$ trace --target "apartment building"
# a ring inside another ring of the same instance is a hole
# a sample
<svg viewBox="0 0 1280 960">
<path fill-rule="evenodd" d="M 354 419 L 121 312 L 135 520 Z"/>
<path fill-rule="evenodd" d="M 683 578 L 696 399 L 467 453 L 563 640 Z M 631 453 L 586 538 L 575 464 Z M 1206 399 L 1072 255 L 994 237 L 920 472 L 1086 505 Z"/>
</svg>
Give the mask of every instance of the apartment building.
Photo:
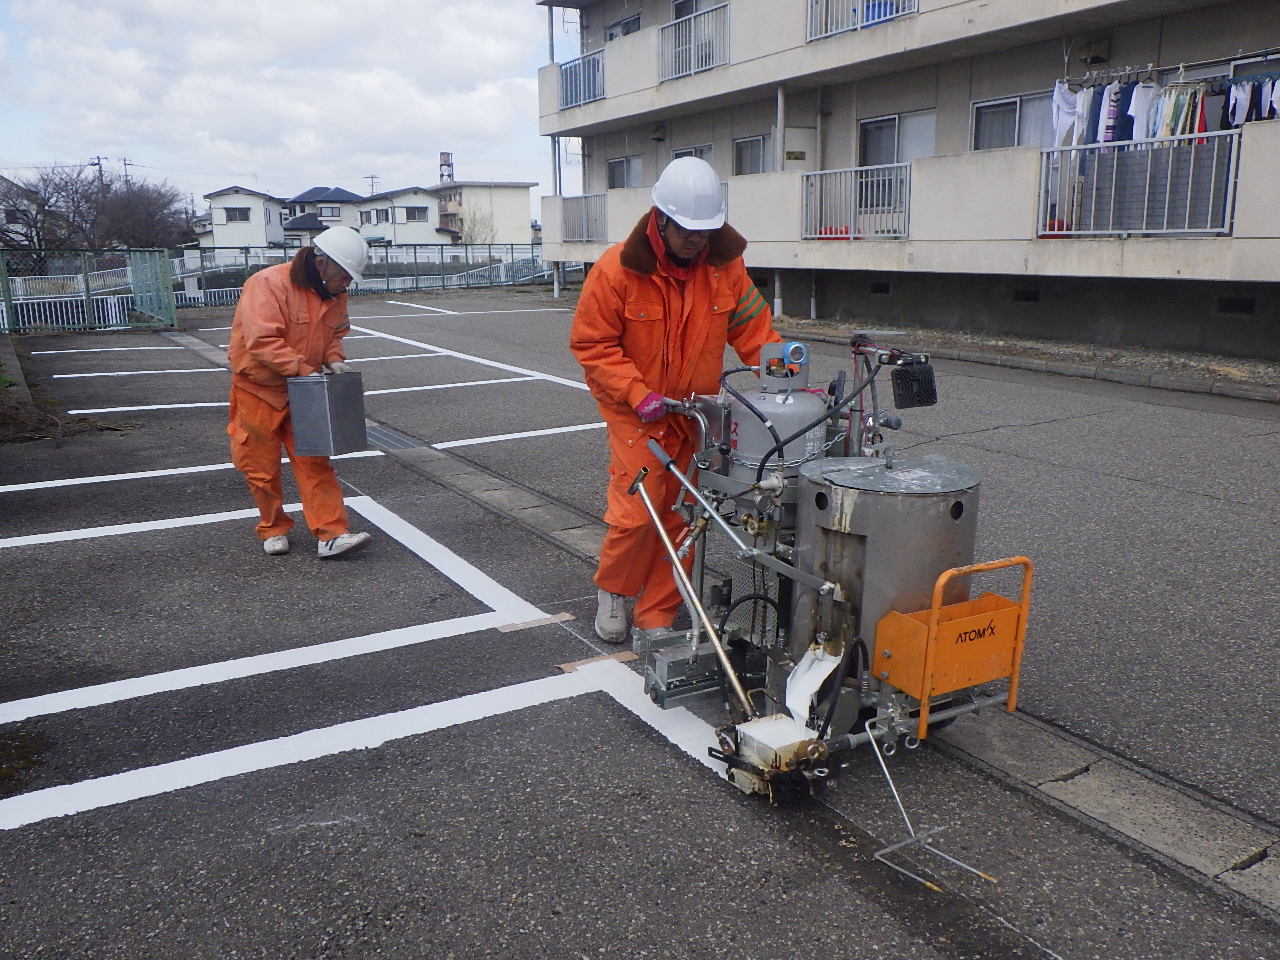
<svg viewBox="0 0 1280 960">
<path fill-rule="evenodd" d="M 747 266 L 780 313 L 841 318 L 867 327 L 911 323 L 1070 339 L 1202 349 L 1280 358 L 1280 197 L 1280 4 L 1265 0 L 683 0 L 540 0 L 553 31 L 577 18 L 582 55 L 539 72 L 540 133 L 581 140 L 582 195 L 545 197 L 542 211 L 544 257 L 590 262 L 626 235 L 649 207 L 649 187 L 671 158 L 693 154 L 709 160 L 726 182 L 730 222 L 749 239 Z"/>
</svg>

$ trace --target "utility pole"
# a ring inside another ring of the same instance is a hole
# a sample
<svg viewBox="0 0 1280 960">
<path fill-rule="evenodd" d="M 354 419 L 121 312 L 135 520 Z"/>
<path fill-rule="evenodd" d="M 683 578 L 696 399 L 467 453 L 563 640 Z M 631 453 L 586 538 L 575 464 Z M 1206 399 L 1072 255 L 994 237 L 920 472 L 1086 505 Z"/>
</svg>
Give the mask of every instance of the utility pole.
<svg viewBox="0 0 1280 960">
<path fill-rule="evenodd" d="M 130 185 L 128 168 L 132 165 L 137 165 L 132 163 L 126 158 L 121 158 L 120 161 L 122 163 L 124 172 L 124 181 L 126 190 L 130 189 Z"/>
<path fill-rule="evenodd" d="M 376 181 L 381 178 L 376 175 L 368 175 L 363 178 L 370 180 L 370 196 L 372 196 L 375 192 Z"/>
<path fill-rule="evenodd" d="M 104 178 L 103 161 L 108 158 L 100 156 L 95 156 L 90 159 L 88 165 L 96 167 L 100 193 L 105 190 Z"/>
</svg>

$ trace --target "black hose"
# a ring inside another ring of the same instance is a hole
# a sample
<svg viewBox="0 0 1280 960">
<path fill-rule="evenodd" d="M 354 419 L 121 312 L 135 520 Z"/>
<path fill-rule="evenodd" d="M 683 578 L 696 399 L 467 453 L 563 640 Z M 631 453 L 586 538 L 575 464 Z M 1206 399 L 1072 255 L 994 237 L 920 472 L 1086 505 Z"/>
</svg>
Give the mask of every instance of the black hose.
<svg viewBox="0 0 1280 960">
<path fill-rule="evenodd" d="M 825 411 L 822 416 L 801 428 L 784 440 L 778 439 L 774 447 L 767 451 L 761 458 L 757 468 L 755 482 L 760 483 L 768 459 L 776 453 L 780 456 L 786 445 L 818 426 L 825 421 L 834 419 L 840 411 L 853 402 L 860 394 L 864 390 L 873 383 L 877 369 L 859 388 L 843 399 L 833 407 Z M 776 439 L 778 434 L 774 433 Z"/>
<path fill-rule="evenodd" d="M 722 387 L 742 404 L 753 414 L 757 417 L 766 428 L 776 443 L 782 443 L 775 427 L 766 416 L 741 394 L 728 384 L 727 379 L 732 374 L 743 372 L 754 372 L 755 368 L 747 366 L 727 370 L 721 375 L 720 382 Z"/>
<path fill-rule="evenodd" d="M 831 696 L 831 702 L 818 733 L 818 739 L 825 739 L 828 732 L 838 704 L 840 692 L 845 680 L 851 672 L 857 674 L 859 670 L 869 666 L 869 659 L 865 644 L 859 637 L 846 643 L 844 653 L 837 668 Z M 856 665 L 860 659 L 861 664 L 851 669 L 851 659 Z"/>
<path fill-rule="evenodd" d="M 717 626 L 717 634 L 722 634 L 730 616 L 737 607 L 748 601 L 762 601 L 772 606 L 776 618 L 780 619 L 780 609 L 776 600 L 766 594 L 756 593 L 750 593 L 742 596 L 733 601 L 725 612 Z"/>
</svg>

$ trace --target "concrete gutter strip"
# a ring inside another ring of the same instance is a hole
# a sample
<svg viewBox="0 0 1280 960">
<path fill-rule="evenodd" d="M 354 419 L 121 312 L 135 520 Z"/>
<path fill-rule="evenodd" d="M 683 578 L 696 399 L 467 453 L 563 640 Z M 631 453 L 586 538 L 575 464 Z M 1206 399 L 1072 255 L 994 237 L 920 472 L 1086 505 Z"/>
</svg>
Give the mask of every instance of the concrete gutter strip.
<svg viewBox="0 0 1280 960">
<path fill-rule="evenodd" d="M 1012 355 L 1001 355 L 973 350 L 944 347 L 926 351 L 934 358 L 989 365 L 1171 390 L 1229 396 L 1235 398 L 1280 403 L 1280 387 L 1263 384 L 1218 378 L 1186 376 L 1144 372 L 1126 367 L 1072 362 Z M 816 333 L 810 330 L 789 330 L 778 328 L 784 336 L 799 340 L 848 345 L 848 338 Z"/>
<path fill-rule="evenodd" d="M 26 380 L 10 335 L 2 335 L 0 339 L 0 374 L 12 380 L 13 384 L 9 389 L 13 390 L 18 401 L 25 404 L 29 404 L 33 402 Z"/>
<path fill-rule="evenodd" d="M 161 335 L 174 342 L 196 353 L 203 358 L 217 365 L 230 369 L 230 364 L 225 350 L 213 346 L 188 334 L 176 331 L 161 331 Z"/>
<path fill-rule="evenodd" d="M 1079 744 L 1022 715 L 988 711 L 981 717 L 966 715 L 932 736 L 952 752 L 975 760 L 1034 795 L 1053 799 L 1058 807 L 1086 818 L 1182 867 L 1210 884 L 1218 884 L 1274 914 L 1280 914 L 1280 832 L 1229 812 L 1186 791 L 1164 784 L 1152 776 Z"/>
</svg>

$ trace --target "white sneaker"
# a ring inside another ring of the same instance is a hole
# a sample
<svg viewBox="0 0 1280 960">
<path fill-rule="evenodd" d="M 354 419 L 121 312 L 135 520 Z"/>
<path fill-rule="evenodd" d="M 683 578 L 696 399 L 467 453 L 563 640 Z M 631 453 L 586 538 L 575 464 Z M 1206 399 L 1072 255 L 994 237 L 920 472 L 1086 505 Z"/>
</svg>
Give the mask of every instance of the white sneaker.
<svg viewBox="0 0 1280 960">
<path fill-rule="evenodd" d="M 598 607 L 594 622 L 595 632 L 599 639 L 608 644 L 621 644 L 626 641 L 628 630 L 625 596 L 611 593 L 601 588 L 598 592 Z"/>
<path fill-rule="evenodd" d="M 320 558 L 331 558 L 358 551 L 371 542 L 372 538 L 370 534 L 366 532 L 355 533 L 346 533 L 327 541 L 319 541 L 318 546 L 318 554 Z"/>
<path fill-rule="evenodd" d="M 287 554 L 291 548 L 287 536 L 283 535 L 275 535 L 263 540 L 263 549 L 266 554 L 274 556 Z"/>
</svg>

